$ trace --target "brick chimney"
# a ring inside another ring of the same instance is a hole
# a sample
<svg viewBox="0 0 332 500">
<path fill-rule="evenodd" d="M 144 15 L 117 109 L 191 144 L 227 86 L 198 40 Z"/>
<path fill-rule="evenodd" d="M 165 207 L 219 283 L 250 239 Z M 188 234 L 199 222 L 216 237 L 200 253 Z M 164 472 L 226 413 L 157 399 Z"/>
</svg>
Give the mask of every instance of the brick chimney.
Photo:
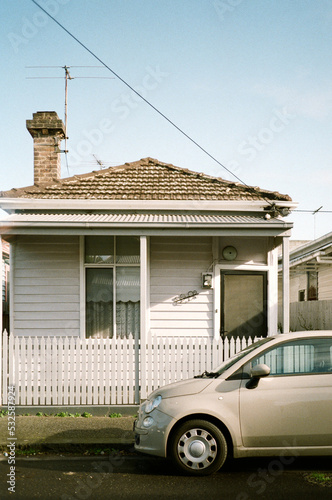
<svg viewBox="0 0 332 500">
<path fill-rule="evenodd" d="M 52 111 L 48 112 L 38 112 L 33 114 L 33 120 L 26 120 L 26 126 L 34 141 L 34 184 L 46 184 L 61 179 L 61 169 L 60 146 L 61 142 L 65 137 L 65 127 L 63 122 L 59 118 L 56 112 Z"/>
</svg>

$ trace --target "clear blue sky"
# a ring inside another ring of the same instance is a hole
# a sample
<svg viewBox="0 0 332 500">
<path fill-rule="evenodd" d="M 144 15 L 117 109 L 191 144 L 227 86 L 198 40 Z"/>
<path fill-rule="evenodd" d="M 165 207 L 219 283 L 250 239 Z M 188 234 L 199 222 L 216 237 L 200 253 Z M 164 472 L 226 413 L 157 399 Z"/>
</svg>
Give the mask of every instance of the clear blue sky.
<svg viewBox="0 0 332 500">
<path fill-rule="evenodd" d="M 331 154 L 332 120 L 332 0 L 40 0 L 40 4 L 120 76 L 247 184 L 288 194 L 299 203 L 299 210 L 332 210 L 331 192 L 332 182 Z M 0 153 L 1 169 L 0 190 L 33 184 L 33 158 L 32 139 L 24 126 L 35 111 L 54 110 L 64 119 L 64 79 L 30 79 L 26 77 L 64 77 L 62 66 L 92 66 L 101 65 L 29 0 L 1 0 L 0 12 L 2 86 L 1 101 L 2 128 Z M 107 167 L 150 156 L 168 163 L 232 180 L 230 174 L 208 157 L 137 97 L 118 79 L 76 79 L 69 82 L 68 99 L 69 175 L 80 174 L 99 168 L 93 154 Z M 311 239 L 332 231 L 332 213 L 321 213 L 316 215 L 295 213 L 288 219 L 294 221 L 293 239 Z M 104 68 L 70 68 L 71 76 L 113 76 Z M 61 66 L 57 68 L 30 69 L 26 66 Z M 69 176 L 63 160 L 62 177 Z"/>
</svg>

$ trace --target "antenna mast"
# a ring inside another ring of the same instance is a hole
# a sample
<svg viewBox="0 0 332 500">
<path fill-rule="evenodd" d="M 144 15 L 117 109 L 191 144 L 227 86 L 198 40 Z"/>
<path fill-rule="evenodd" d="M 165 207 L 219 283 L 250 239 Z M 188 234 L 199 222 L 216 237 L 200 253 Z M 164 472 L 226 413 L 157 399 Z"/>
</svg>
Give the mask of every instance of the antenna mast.
<svg viewBox="0 0 332 500">
<path fill-rule="evenodd" d="M 66 161 L 67 159 L 67 152 L 68 154 L 67 145 L 67 140 L 68 138 L 67 133 L 68 113 L 68 80 L 72 80 L 74 78 L 70 75 L 69 71 L 69 67 L 65 66 L 63 68 L 65 71 L 65 148 L 64 152 L 66 156 Z"/>
<path fill-rule="evenodd" d="M 67 148 L 67 142 L 68 138 L 67 134 L 68 124 L 68 80 L 72 80 L 76 78 L 85 79 L 87 78 L 92 79 L 114 79 L 114 77 L 104 77 L 84 76 L 72 77 L 69 72 L 69 68 L 99 68 L 106 69 L 102 66 L 63 66 L 28 66 L 25 68 L 43 68 L 41 69 L 48 68 L 60 68 L 64 69 L 65 73 L 65 107 L 64 112 L 65 118 L 64 116 L 65 132 L 65 149 L 60 152 L 65 153 L 66 163 L 68 174 L 69 172 L 67 153 L 69 152 Z M 64 78 L 62 77 L 43 77 L 37 76 L 39 77 L 25 77 L 31 79 L 49 79 Z"/>
</svg>

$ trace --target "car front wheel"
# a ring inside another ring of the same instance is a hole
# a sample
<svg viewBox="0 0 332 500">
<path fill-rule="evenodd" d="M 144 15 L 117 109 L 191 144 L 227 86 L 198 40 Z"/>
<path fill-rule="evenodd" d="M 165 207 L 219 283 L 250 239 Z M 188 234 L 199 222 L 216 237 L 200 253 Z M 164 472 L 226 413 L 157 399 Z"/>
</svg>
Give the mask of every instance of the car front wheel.
<svg viewBox="0 0 332 500">
<path fill-rule="evenodd" d="M 187 474 L 200 476 L 212 474 L 221 468 L 225 461 L 227 456 L 227 443 L 225 438 L 220 429 L 213 424 L 207 421 L 197 419 L 185 422 L 176 430 L 171 438 L 169 452 L 170 458 L 178 469 Z"/>
</svg>

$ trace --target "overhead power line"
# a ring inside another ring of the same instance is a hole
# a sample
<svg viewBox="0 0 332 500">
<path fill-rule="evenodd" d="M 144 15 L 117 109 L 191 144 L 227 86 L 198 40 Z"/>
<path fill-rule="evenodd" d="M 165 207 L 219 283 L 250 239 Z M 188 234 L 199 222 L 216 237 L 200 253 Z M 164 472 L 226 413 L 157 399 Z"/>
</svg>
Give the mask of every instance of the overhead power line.
<svg viewBox="0 0 332 500">
<path fill-rule="evenodd" d="M 248 188 L 251 189 L 251 186 L 247 185 L 244 181 L 211 154 L 170 119 L 137 91 L 126 81 L 117 73 L 110 67 L 101 59 L 90 49 L 58 21 L 46 10 L 34 0 L 30 0 L 41 10 L 72 38 L 83 48 L 106 68 L 134 93 L 147 104 L 156 112 L 166 120 L 183 135 L 194 144 L 214 161 L 231 175 Z M 270 199 L 266 201 L 270 203 Z"/>
<path fill-rule="evenodd" d="M 291 212 L 305 213 L 309 213 L 313 215 L 315 215 L 317 213 L 332 213 L 332 210 L 320 210 L 322 209 L 314 210 L 306 210 L 296 209 Z"/>
<path fill-rule="evenodd" d="M 230 169 L 222 163 L 214 156 L 210 153 L 169 118 L 136 90 L 125 80 L 109 66 L 81 41 L 58 21 L 46 10 L 34 0 L 30 0 L 41 10 L 84 49 L 104 67 L 107 69 L 127 87 L 164 119 L 210 158 L 242 184 L 249 189 L 255 189 L 246 183 Z M 272 210 L 275 210 L 275 203 L 267 198 L 263 196 L 262 197 L 270 206 Z"/>
</svg>

